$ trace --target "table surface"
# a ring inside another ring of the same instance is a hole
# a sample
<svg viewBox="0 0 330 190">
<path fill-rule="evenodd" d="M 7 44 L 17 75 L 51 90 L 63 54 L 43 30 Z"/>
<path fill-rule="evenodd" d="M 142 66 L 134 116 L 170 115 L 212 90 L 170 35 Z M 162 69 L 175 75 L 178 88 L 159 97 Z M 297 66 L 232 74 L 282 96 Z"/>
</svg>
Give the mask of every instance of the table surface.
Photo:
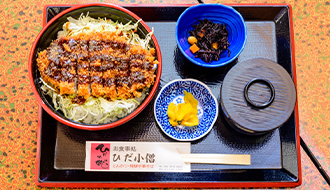
<svg viewBox="0 0 330 190">
<path fill-rule="evenodd" d="M 19 0 L 1 0 L 0 5 L 1 26 L 0 51 L 0 109 L 0 185 L 1 189 L 43 189 L 35 185 L 35 160 L 37 147 L 38 103 L 32 91 L 28 77 L 28 57 L 32 44 L 42 27 L 42 15 L 44 6 L 48 4 L 73 4 L 94 2 L 90 0 L 47 0 L 35 1 L 29 0 L 25 1 Z M 328 62 L 330 58 L 329 42 L 330 38 L 330 0 L 307 0 L 303 1 L 289 0 L 285 2 L 292 5 L 294 26 L 295 54 L 297 82 L 300 134 L 327 173 L 330 174 L 330 71 Z M 301 148 L 302 176 L 302 185 L 295 189 L 329 189 L 328 185 L 311 161 L 306 153 Z M 171 4 L 180 2 L 172 0 L 100 0 L 100 2 L 110 2 L 114 4 L 146 4 L 150 3 L 163 4 Z M 207 3 L 224 3 L 228 4 L 247 3 L 267 3 L 271 4 L 284 2 L 279 0 L 229 0 L 225 1 L 203 1 Z M 194 4 L 198 1 L 186 0 L 179 3 Z"/>
</svg>

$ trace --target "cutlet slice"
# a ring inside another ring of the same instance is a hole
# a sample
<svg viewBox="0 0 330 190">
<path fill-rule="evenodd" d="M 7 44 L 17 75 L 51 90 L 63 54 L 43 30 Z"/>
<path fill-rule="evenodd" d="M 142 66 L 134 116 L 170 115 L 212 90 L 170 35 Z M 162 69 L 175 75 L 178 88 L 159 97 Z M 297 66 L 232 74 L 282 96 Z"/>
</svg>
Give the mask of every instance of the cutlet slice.
<svg viewBox="0 0 330 190">
<path fill-rule="evenodd" d="M 125 59 L 124 54 L 123 57 L 116 57 L 115 66 L 118 70 L 117 77 L 116 75 L 117 94 L 118 98 L 123 99 L 128 99 L 133 98 L 133 94 L 131 92 L 131 86 L 130 69 L 129 61 L 126 57 Z"/>
<path fill-rule="evenodd" d="M 108 99 L 115 100 L 117 99 L 116 84 L 116 76 L 118 72 L 118 70 L 115 66 L 115 60 L 113 56 L 112 57 L 113 51 L 114 50 L 110 49 L 104 48 L 102 52 L 104 56 L 102 66 L 103 70 L 104 90 L 104 97 Z"/>
<path fill-rule="evenodd" d="M 44 81 L 56 90 L 60 90 L 60 83 L 62 76 L 61 65 L 60 61 L 61 55 L 63 52 L 62 48 L 55 42 L 53 42 L 46 50 L 42 51 L 38 54 L 37 63 L 38 68 L 42 78 Z"/>
<path fill-rule="evenodd" d="M 104 95 L 103 82 L 103 73 L 101 70 L 101 59 L 97 59 L 90 62 L 90 71 L 91 89 L 91 94 L 95 97 L 99 97 Z"/>
<path fill-rule="evenodd" d="M 129 55 L 130 53 L 130 76 L 132 85 L 131 90 L 134 96 L 139 97 L 140 97 L 142 93 L 141 93 L 147 86 L 148 88 L 153 84 L 155 75 L 153 74 L 154 72 L 153 67 L 155 58 L 152 56 L 150 52 L 144 49 L 140 46 L 133 46 L 130 50 Z"/>
<path fill-rule="evenodd" d="M 151 85 L 154 84 L 155 76 L 156 78 L 155 71 L 154 65 L 159 63 L 157 62 L 159 61 L 155 61 L 153 56 L 152 58 L 151 56 L 151 58 L 147 56 L 147 59 L 144 61 L 143 66 L 144 76 L 145 78 L 144 83 L 147 88 L 150 88 Z"/>
<path fill-rule="evenodd" d="M 132 85 L 131 90 L 134 96 L 139 97 L 141 96 L 142 92 L 145 87 L 144 82 L 145 79 L 143 71 L 143 60 L 139 59 L 131 59 L 130 64 L 130 77 Z"/>
<path fill-rule="evenodd" d="M 70 58 L 64 57 L 63 56 L 62 67 L 62 79 L 60 83 L 60 94 L 63 95 L 74 95 L 75 93 L 76 85 L 75 80 L 76 82 L 76 66 L 75 68 L 76 63 L 75 60 L 71 60 Z"/>
<path fill-rule="evenodd" d="M 135 97 L 140 97 L 142 93 L 142 92 L 145 88 L 144 82 L 145 78 L 143 72 L 141 71 L 132 71 L 130 77 L 132 85 L 131 87 L 131 91 Z"/>
<path fill-rule="evenodd" d="M 62 45 L 63 49 L 63 54 L 60 59 L 62 68 L 62 78 L 60 84 L 60 94 L 63 95 L 74 95 L 76 92 L 76 80 L 77 76 L 76 69 L 76 56 L 73 56 L 72 52 L 74 49 L 76 45 L 72 42 L 72 39 L 64 38 L 59 38 L 58 43 Z"/>
<path fill-rule="evenodd" d="M 77 66 L 77 96 L 86 99 L 89 97 L 90 97 L 90 85 L 89 66 L 89 60 L 82 59 L 78 59 Z"/>
<path fill-rule="evenodd" d="M 123 75 L 117 76 L 116 81 L 117 91 L 117 95 L 119 99 L 129 99 L 133 97 L 133 96 L 130 89 L 131 85 L 131 83 L 130 78 L 128 73 L 127 75 Z"/>
<path fill-rule="evenodd" d="M 74 40 L 76 44 L 74 48 L 72 48 L 72 52 L 71 52 L 77 59 L 76 65 L 77 69 L 77 96 L 78 98 L 82 98 L 86 100 L 91 95 L 90 92 L 90 63 L 88 53 L 88 46 L 89 36 L 83 33 L 82 33 L 75 36 L 73 37 L 73 41 Z"/>
<path fill-rule="evenodd" d="M 89 43 L 89 48 L 90 68 L 90 72 L 91 92 L 92 96 L 96 97 L 100 97 L 104 95 L 103 82 L 102 61 L 102 56 L 101 52 L 103 48 L 103 44 L 101 34 L 96 32 L 91 36 Z"/>
</svg>

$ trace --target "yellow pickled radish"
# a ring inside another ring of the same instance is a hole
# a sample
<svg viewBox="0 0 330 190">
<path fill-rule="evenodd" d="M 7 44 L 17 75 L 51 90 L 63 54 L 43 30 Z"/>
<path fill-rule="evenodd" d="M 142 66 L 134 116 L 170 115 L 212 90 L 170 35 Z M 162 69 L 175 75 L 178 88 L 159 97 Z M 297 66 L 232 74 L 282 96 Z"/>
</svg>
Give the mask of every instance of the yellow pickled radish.
<svg viewBox="0 0 330 190">
<path fill-rule="evenodd" d="M 194 114 L 190 114 L 190 115 L 189 119 L 185 120 L 184 120 L 180 123 L 185 126 L 195 126 L 199 124 L 199 120 L 197 116 L 197 115 Z"/>
<path fill-rule="evenodd" d="M 167 114 L 169 118 L 169 121 L 172 126 L 177 126 L 178 124 L 176 121 L 176 117 L 175 115 L 177 111 L 176 109 L 177 109 L 176 105 L 174 103 L 170 103 L 168 107 Z"/>
<path fill-rule="evenodd" d="M 182 121 L 185 116 L 191 114 L 192 110 L 192 106 L 188 103 L 182 103 L 178 105 L 179 107 L 180 105 L 178 113 L 177 118 L 178 121 Z"/>
<path fill-rule="evenodd" d="M 198 100 L 195 99 L 192 94 L 186 91 L 184 91 L 185 97 L 184 95 L 184 99 L 185 103 L 190 103 L 195 109 L 196 107 L 196 112 L 197 110 Z"/>
<path fill-rule="evenodd" d="M 168 107 L 167 114 L 169 118 L 169 121 L 172 126 L 182 125 L 187 126 L 196 126 L 199 124 L 199 120 L 197 115 L 198 113 L 197 107 L 198 103 L 198 101 L 194 98 L 192 94 L 185 91 L 184 92 L 185 96 L 184 97 L 184 103 L 181 103 L 177 105 L 173 104 L 175 103 L 170 103 Z"/>
</svg>

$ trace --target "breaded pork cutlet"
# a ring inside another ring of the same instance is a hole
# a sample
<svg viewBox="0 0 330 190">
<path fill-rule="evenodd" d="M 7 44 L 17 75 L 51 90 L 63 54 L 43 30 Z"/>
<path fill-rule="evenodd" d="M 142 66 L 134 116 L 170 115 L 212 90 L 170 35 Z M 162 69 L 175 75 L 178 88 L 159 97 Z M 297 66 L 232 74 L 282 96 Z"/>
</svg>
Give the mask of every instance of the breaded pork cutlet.
<svg viewBox="0 0 330 190">
<path fill-rule="evenodd" d="M 109 100 L 126 99 L 140 97 L 143 90 L 150 87 L 154 83 L 155 75 L 154 64 L 158 63 L 155 59 L 154 54 L 154 50 L 148 51 L 143 48 L 139 45 L 134 45 L 128 44 L 123 36 L 118 35 L 114 32 L 92 32 L 87 34 L 80 33 L 72 37 L 62 37 L 56 40 L 45 50 L 39 53 L 37 61 L 39 70 L 44 81 L 60 92 L 61 95 L 65 95 L 76 96 L 72 99 L 78 103 L 83 103 L 89 96 L 98 97 L 102 97 Z"/>
</svg>

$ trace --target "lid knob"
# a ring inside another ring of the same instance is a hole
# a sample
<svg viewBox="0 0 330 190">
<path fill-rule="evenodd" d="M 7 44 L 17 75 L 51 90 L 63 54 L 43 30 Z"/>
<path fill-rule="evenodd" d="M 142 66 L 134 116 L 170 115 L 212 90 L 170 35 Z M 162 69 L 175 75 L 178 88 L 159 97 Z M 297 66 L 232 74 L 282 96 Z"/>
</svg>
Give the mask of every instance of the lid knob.
<svg viewBox="0 0 330 190">
<path fill-rule="evenodd" d="M 271 82 L 265 79 L 261 78 L 253 78 L 245 85 L 244 90 L 244 97 L 247 103 L 251 106 L 257 108 L 265 108 L 269 106 L 273 102 L 275 95 L 275 89 Z M 267 102 L 261 103 L 254 101 L 249 98 L 249 94 L 248 92 L 251 86 L 256 83 L 260 83 L 264 84 L 269 88 L 270 92 L 270 97 Z"/>
</svg>

